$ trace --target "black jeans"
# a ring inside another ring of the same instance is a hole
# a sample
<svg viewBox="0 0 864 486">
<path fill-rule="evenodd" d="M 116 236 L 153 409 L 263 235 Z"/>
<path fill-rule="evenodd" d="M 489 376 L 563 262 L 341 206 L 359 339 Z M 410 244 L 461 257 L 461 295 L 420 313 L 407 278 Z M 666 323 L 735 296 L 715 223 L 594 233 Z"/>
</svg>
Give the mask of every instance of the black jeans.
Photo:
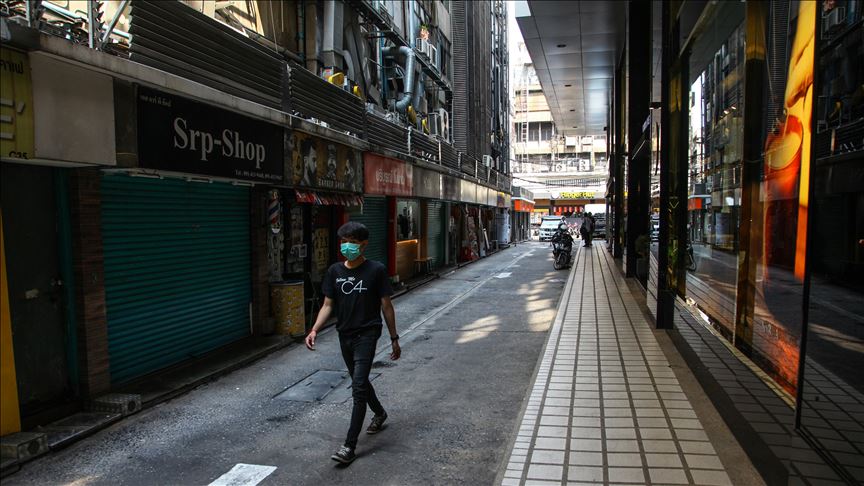
<svg viewBox="0 0 864 486">
<path fill-rule="evenodd" d="M 347 447 L 355 448 L 365 418 L 367 404 L 376 415 L 384 414 L 384 410 L 377 397 L 370 381 L 369 377 L 376 350 L 376 344 L 381 334 L 381 327 L 375 327 L 347 335 L 339 334 L 341 351 L 348 370 L 352 377 L 352 385 L 353 407 L 350 425 L 345 443 Z"/>
</svg>

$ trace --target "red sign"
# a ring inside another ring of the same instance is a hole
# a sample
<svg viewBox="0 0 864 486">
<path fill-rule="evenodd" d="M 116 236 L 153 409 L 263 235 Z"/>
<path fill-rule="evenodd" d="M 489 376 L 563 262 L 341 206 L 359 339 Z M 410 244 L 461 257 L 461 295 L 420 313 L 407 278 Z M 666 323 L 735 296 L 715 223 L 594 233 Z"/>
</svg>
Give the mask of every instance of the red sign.
<svg viewBox="0 0 864 486">
<path fill-rule="evenodd" d="M 534 208 L 534 204 L 523 200 L 513 199 L 514 210 L 518 212 L 532 212 Z"/>
<path fill-rule="evenodd" d="M 413 166 L 399 160 L 367 152 L 364 156 L 364 169 L 365 193 L 370 194 L 397 196 L 411 196 L 413 183 Z"/>
</svg>

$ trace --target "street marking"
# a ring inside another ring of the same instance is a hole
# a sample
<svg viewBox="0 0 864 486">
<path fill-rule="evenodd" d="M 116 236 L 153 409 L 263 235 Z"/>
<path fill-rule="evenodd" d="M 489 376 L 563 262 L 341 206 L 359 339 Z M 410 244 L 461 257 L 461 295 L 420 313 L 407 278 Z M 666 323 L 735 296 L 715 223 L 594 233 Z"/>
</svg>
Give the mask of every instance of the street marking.
<svg viewBox="0 0 864 486">
<path fill-rule="evenodd" d="M 496 275 L 495 278 L 504 279 L 509 278 L 512 274 L 512 272 L 503 272 Z"/>
<path fill-rule="evenodd" d="M 229 471 L 207 486 L 255 486 L 275 471 L 278 467 L 247 464 L 238 463 Z"/>
</svg>

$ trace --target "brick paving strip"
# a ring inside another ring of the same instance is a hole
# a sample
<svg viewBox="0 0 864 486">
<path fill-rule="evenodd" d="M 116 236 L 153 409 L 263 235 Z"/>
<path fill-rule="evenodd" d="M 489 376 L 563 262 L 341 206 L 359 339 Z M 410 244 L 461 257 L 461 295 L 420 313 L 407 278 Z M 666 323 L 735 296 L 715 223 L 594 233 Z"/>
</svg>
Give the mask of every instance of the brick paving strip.
<svg viewBox="0 0 864 486">
<path fill-rule="evenodd" d="M 551 331 L 502 480 L 502 486 L 527 485 L 639 484 L 695 484 L 724 486 L 732 484 L 696 413 L 680 385 L 638 304 L 621 278 L 616 276 L 604 249 L 598 245 L 591 249 L 581 248 Z"/>
</svg>

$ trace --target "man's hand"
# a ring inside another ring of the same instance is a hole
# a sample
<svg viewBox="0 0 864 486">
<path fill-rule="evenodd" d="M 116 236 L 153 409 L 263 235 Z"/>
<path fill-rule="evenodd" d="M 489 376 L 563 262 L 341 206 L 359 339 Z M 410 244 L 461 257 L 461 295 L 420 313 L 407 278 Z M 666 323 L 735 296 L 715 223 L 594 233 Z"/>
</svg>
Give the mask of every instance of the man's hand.
<svg viewBox="0 0 864 486">
<path fill-rule="evenodd" d="M 401 348 L 398 340 L 394 340 L 396 341 L 392 341 L 392 352 L 390 356 L 391 361 L 392 360 L 398 360 L 401 356 Z"/>
<path fill-rule="evenodd" d="M 311 331 L 310 331 L 305 340 L 305 344 L 308 349 L 314 351 L 315 349 L 315 340 L 317 336 L 317 331 L 313 330 Z"/>
</svg>

